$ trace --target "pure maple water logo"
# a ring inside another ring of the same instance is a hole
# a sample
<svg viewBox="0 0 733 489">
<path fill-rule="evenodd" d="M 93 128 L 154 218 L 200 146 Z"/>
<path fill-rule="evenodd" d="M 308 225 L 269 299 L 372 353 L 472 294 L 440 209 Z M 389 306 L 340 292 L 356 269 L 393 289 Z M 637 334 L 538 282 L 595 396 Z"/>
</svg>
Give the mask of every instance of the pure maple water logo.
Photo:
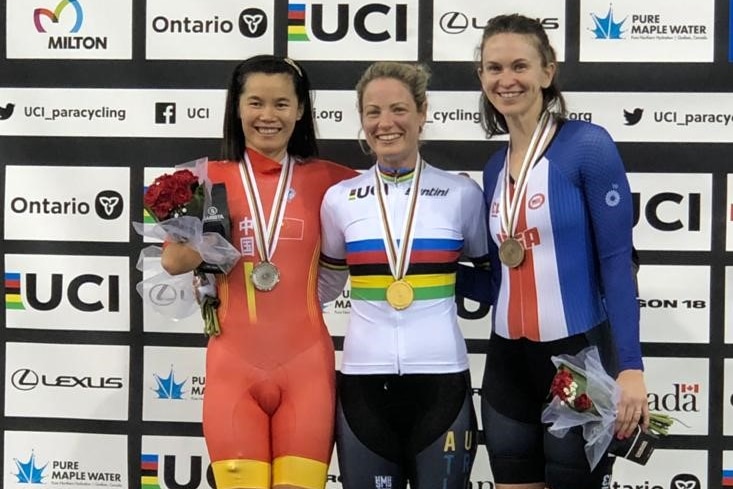
<svg viewBox="0 0 733 489">
<path fill-rule="evenodd" d="M 609 10 L 605 17 L 601 17 L 596 14 L 591 13 L 595 28 L 590 30 L 594 33 L 596 39 L 622 39 L 625 32 L 622 28 L 624 23 L 628 17 L 626 17 L 619 22 L 614 21 L 613 8 L 609 4 Z"/>
<path fill-rule="evenodd" d="M 24 484 L 44 484 L 43 480 L 46 476 L 44 472 L 48 464 L 47 463 L 40 467 L 36 465 L 36 457 L 34 451 L 32 451 L 27 462 L 21 462 L 20 460 L 13 458 L 17 471 L 17 473 L 12 474 L 17 477 L 17 483 Z"/>
<path fill-rule="evenodd" d="M 184 392 L 183 388 L 188 379 L 176 383 L 173 367 L 171 367 L 168 377 L 163 377 L 157 374 L 154 374 L 155 381 L 157 386 L 154 390 L 158 396 L 159 399 L 182 400 Z"/>
</svg>

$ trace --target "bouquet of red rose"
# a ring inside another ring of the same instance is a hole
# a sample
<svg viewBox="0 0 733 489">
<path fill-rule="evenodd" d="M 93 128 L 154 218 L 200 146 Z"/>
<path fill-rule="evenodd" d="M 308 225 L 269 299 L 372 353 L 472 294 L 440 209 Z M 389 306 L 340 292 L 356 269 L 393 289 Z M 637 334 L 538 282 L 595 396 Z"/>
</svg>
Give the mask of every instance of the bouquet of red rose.
<svg viewBox="0 0 733 489">
<path fill-rule="evenodd" d="M 619 388 L 614 379 L 607 374 L 601 362 L 597 348 L 593 346 L 585 349 L 575 356 L 569 355 L 552 356 L 552 361 L 558 367 L 550 388 L 551 401 L 542 414 L 542 422 L 551 424 L 548 431 L 557 437 L 563 437 L 571 427 L 581 426 L 586 443 L 585 450 L 591 469 L 595 467 L 606 451 L 643 465 L 648 461 L 659 435 L 667 435 L 673 419 L 667 415 L 659 413 L 650 413 L 650 425 L 648 433 L 643 432 L 638 425 L 634 436 L 626 440 L 616 440 L 614 436 L 616 416 L 616 408 L 620 395 Z"/>
<path fill-rule="evenodd" d="M 144 208 L 155 222 L 151 225 L 134 223 L 136 230 L 142 235 L 185 244 L 196 250 L 201 256 L 207 267 L 214 266 L 216 272 L 228 273 L 238 261 L 240 254 L 221 233 L 205 232 L 203 223 L 204 215 L 211 197 L 210 186 L 205 178 L 207 159 L 201 159 L 189 164 L 180 165 L 174 173 L 159 176 L 147 189 L 144 195 Z M 200 306 L 205 325 L 204 330 L 207 335 L 214 336 L 220 333 L 219 322 L 216 312 L 219 302 L 214 285 L 215 280 L 213 274 L 206 273 L 201 267 L 193 272 L 194 276 L 195 297 Z M 159 282 L 159 277 L 154 277 L 153 282 Z M 171 278 L 174 283 L 178 280 Z"/>
</svg>

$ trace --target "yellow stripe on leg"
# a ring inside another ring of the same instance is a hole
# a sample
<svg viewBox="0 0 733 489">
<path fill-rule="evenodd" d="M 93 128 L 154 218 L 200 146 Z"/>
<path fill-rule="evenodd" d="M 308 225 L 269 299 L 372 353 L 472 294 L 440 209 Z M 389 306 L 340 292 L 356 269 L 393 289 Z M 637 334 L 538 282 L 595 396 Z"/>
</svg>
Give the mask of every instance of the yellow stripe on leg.
<svg viewBox="0 0 733 489">
<path fill-rule="evenodd" d="M 249 321 L 253 324 L 257 323 L 256 296 L 254 285 L 251 280 L 251 274 L 254 267 L 252 262 L 245 262 L 243 264 L 243 268 L 248 311 Z"/>
<path fill-rule="evenodd" d="M 311 459 L 294 456 L 285 456 L 274 459 L 273 466 L 273 487 L 280 485 L 291 485 L 309 489 L 322 489 L 326 482 L 328 466 L 324 463 Z"/>
<path fill-rule="evenodd" d="M 211 463 L 216 483 L 217 489 L 249 488 L 254 489 L 270 489 L 271 465 L 263 461 L 234 459 L 217 461 Z"/>
</svg>

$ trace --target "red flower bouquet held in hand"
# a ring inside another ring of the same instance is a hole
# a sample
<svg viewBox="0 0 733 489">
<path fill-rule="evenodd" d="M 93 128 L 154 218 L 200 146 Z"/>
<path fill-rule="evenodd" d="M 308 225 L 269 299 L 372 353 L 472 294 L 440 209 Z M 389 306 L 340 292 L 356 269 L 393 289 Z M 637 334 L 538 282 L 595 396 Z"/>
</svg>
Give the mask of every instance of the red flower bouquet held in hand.
<svg viewBox="0 0 733 489">
<path fill-rule="evenodd" d="M 197 251 L 208 266 L 214 266 L 216 272 L 229 273 L 240 257 L 240 253 L 220 233 L 204 232 L 203 220 L 204 212 L 210 202 L 210 186 L 204 177 L 206 170 L 206 158 L 179 166 L 175 172 L 159 176 L 147 189 L 144 195 L 144 207 L 156 222 L 153 226 L 134 223 L 135 228 L 141 235 L 171 242 L 184 243 Z M 188 283 L 193 283 L 195 300 L 199 303 L 204 321 L 204 332 L 210 336 L 217 336 L 220 332 L 219 322 L 216 312 L 219 302 L 216 291 L 214 275 L 199 269 L 193 271 L 194 276 Z M 181 280 L 169 276 L 172 287 Z M 145 280 L 138 289 L 144 298 Z M 161 283 L 159 274 L 149 285 Z"/>
<path fill-rule="evenodd" d="M 620 395 L 619 387 L 603 368 L 596 346 L 585 349 L 575 356 L 567 355 L 553 356 L 552 360 L 557 369 L 550 388 L 551 401 L 542 414 L 542 422 L 551 424 L 548 431 L 557 437 L 563 437 L 569 429 L 578 426 L 582 427 L 586 453 L 591 469 L 595 467 L 607 450 L 612 454 L 626 458 L 642 465 L 646 463 L 654 449 L 658 436 L 667 434 L 673 420 L 669 415 L 651 412 L 649 433 L 644 433 L 639 425 L 636 430 L 635 435 L 625 440 L 615 440 L 614 435 L 616 416 L 616 408 Z"/>
<path fill-rule="evenodd" d="M 199 183 L 198 177 L 191 171 L 187 169 L 183 169 L 170 174 L 165 174 L 157 177 L 147 189 L 144 195 L 144 205 L 146 210 L 159 222 L 188 215 L 199 218 L 203 215 L 204 197 L 204 185 Z"/>
</svg>

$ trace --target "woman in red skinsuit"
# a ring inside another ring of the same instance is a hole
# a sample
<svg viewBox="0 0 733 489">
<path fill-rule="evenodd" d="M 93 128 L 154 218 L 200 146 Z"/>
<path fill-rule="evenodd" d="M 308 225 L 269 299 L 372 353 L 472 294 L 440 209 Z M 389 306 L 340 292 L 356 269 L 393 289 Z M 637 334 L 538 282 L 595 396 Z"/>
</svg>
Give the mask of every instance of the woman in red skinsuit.
<svg viewBox="0 0 733 489">
<path fill-rule="evenodd" d="M 334 398 L 334 355 L 332 343 L 321 314 L 321 303 L 335 296 L 319 298 L 320 204 L 325 191 L 333 184 L 357 174 L 353 170 L 318 158 L 307 74 L 291 59 L 264 55 L 247 59 L 235 68 L 228 91 L 224 128 L 223 161 L 208 162 L 208 177 L 212 183 L 225 183 L 232 226 L 231 241 L 243 256 L 230 273 L 217 277 L 221 334 L 211 339 L 208 345 L 203 419 L 204 433 L 218 488 L 287 489 L 323 489 L 333 442 Z M 199 253 L 184 244 L 171 242 L 163 251 L 162 266 L 171 274 L 185 273 L 197 267 L 202 261 Z"/>
</svg>

